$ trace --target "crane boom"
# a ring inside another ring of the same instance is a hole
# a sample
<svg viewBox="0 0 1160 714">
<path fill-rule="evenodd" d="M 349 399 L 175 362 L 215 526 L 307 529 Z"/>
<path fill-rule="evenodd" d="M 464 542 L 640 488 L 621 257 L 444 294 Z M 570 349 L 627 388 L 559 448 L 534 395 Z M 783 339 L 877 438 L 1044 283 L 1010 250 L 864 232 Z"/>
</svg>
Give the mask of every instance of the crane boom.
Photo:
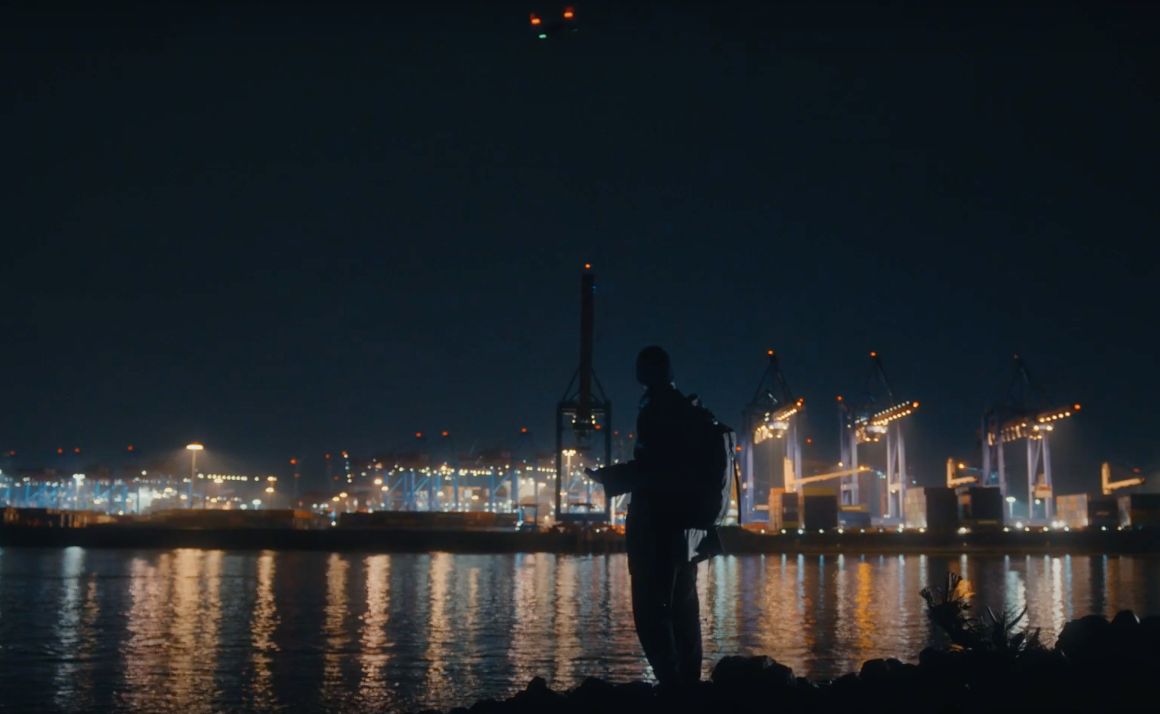
<svg viewBox="0 0 1160 714">
<path fill-rule="evenodd" d="M 1115 490 L 1142 485 L 1146 482 L 1143 477 L 1134 477 L 1117 481 L 1112 481 L 1111 463 L 1105 462 L 1101 465 L 1101 480 L 1102 492 L 1104 496 L 1111 495 Z"/>
<path fill-rule="evenodd" d="M 799 486 L 828 480 L 856 475 L 873 471 L 870 467 L 860 466 L 856 468 L 846 469 L 828 473 L 818 474 L 796 480 L 795 484 Z"/>
</svg>

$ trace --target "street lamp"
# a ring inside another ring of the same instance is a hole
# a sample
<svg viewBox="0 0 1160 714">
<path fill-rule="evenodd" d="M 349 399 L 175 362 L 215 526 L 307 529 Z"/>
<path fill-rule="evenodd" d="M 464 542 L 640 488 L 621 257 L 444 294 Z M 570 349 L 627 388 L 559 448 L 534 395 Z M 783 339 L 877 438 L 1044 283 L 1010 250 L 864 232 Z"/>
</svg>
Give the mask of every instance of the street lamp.
<svg viewBox="0 0 1160 714">
<path fill-rule="evenodd" d="M 1005 499 L 1009 506 L 1009 518 L 1013 518 L 1013 510 L 1016 499 L 1014 496 L 1007 496 Z"/>
<path fill-rule="evenodd" d="M 196 459 L 198 452 L 203 451 L 205 447 L 200 443 L 194 442 L 189 444 L 185 448 L 190 452 L 191 458 L 190 483 L 190 498 L 189 507 L 193 508 L 193 499 L 192 497 L 193 487 L 196 477 Z M 206 508 L 206 494 L 203 493 L 203 509 Z M 209 488 L 207 483 L 206 489 Z"/>
</svg>

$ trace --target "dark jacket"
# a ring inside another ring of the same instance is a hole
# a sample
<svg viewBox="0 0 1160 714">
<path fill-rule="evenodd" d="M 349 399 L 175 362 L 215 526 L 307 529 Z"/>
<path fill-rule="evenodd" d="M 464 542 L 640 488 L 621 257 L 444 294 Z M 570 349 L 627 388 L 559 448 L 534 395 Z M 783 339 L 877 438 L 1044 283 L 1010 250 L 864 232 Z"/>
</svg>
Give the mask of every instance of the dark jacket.
<svg viewBox="0 0 1160 714">
<path fill-rule="evenodd" d="M 688 441 L 687 398 L 671 385 L 661 388 L 648 390 L 642 399 L 637 421 L 634 460 L 608 468 L 602 476 L 608 497 L 630 492 L 630 500 L 626 522 L 626 543 L 631 567 L 634 560 L 664 555 L 686 562 L 704 559 L 720 552 L 716 533 L 698 529 L 681 528 L 672 522 L 671 494 L 673 490 L 668 484 L 682 468 Z"/>
</svg>

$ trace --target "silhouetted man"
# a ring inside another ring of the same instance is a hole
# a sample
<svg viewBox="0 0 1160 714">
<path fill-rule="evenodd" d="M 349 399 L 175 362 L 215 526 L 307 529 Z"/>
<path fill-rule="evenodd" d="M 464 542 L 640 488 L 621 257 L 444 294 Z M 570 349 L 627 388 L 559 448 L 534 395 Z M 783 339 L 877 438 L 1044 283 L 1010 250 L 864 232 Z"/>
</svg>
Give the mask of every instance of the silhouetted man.
<svg viewBox="0 0 1160 714">
<path fill-rule="evenodd" d="M 645 388 L 637 421 L 634 460 L 589 472 L 604 485 L 607 499 L 626 492 L 631 493 L 626 520 L 626 541 L 631 582 L 634 621 L 641 644 L 660 684 L 696 681 L 700 679 L 702 654 L 698 596 L 696 589 L 697 562 L 716 553 L 716 535 L 703 530 L 682 528 L 673 522 L 671 497 L 665 483 L 681 472 L 686 444 L 688 400 L 675 388 L 669 356 L 661 347 L 651 346 L 641 351 L 636 360 L 636 378 Z"/>
</svg>

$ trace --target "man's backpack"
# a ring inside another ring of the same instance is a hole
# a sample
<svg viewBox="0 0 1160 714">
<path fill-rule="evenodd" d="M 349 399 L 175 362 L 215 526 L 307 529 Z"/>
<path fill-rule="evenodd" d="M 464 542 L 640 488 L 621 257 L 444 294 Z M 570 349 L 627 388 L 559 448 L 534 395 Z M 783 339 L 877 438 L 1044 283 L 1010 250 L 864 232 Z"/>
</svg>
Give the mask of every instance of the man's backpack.
<svg viewBox="0 0 1160 714">
<path fill-rule="evenodd" d="M 686 528 L 710 529 L 723 523 L 728 512 L 731 498 L 738 480 L 737 437 L 732 429 L 718 420 L 709 410 L 702 405 L 696 395 L 688 395 L 684 419 L 687 450 L 685 462 L 686 466 L 676 503 L 676 516 L 679 525 Z"/>
</svg>

